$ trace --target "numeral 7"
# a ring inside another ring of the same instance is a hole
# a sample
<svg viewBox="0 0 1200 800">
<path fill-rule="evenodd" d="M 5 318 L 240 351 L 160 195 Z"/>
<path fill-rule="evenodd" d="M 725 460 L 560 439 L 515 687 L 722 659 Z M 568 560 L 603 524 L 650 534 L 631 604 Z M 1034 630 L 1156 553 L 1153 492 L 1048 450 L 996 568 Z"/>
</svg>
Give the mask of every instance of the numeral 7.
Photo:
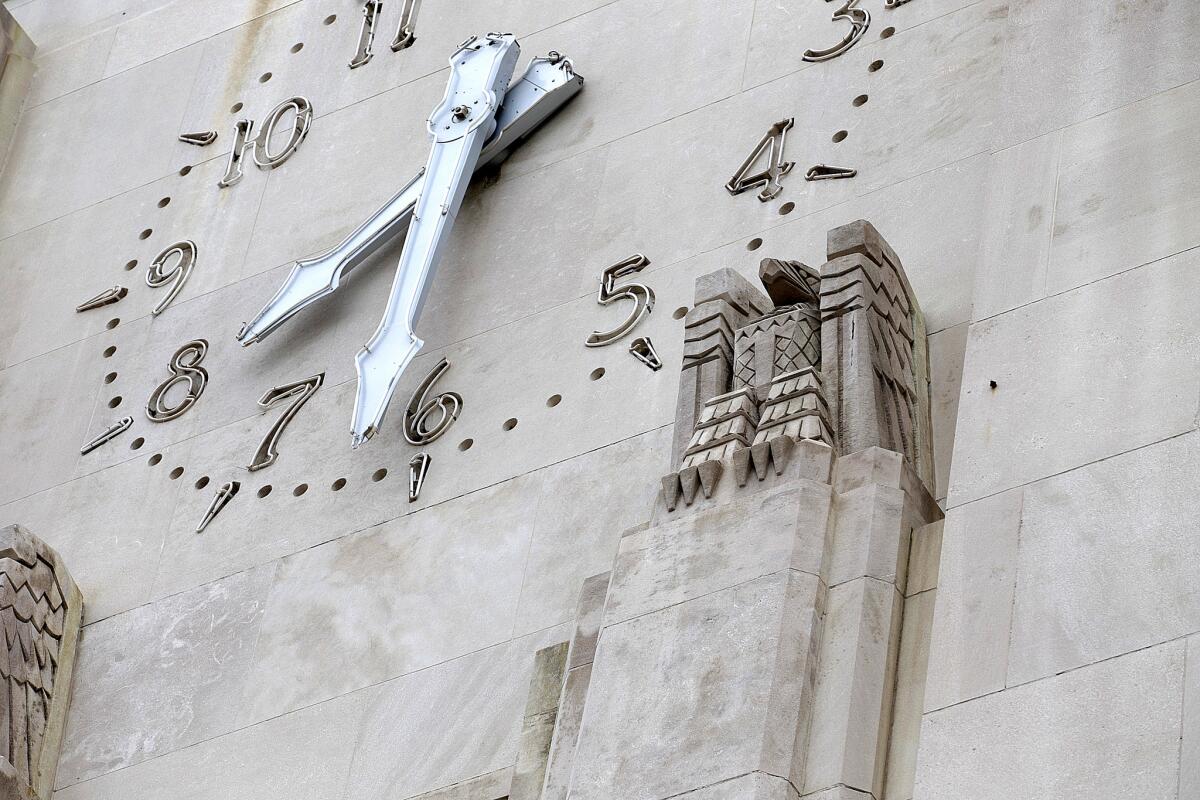
<svg viewBox="0 0 1200 800">
<path fill-rule="evenodd" d="M 269 466 L 275 462 L 278 456 L 277 446 L 284 430 L 307 401 L 313 396 L 323 383 L 325 373 L 323 372 L 303 380 L 272 388 L 266 392 L 257 403 L 264 411 L 286 398 L 296 398 L 285 410 L 270 429 L 260 445 L 251 463 L 246 469 L 256 471 Z"/>
</svg>

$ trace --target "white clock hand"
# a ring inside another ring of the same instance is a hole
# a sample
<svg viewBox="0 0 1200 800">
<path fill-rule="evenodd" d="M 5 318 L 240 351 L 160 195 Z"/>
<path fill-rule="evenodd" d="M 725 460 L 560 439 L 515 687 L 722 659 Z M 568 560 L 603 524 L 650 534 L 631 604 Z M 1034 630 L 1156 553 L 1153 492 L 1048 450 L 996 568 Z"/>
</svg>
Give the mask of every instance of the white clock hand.
<svg viewBox="0 0 1200 800">
<path fill-rule="evenodd" d="M 425 173 L 425 181 L 413 215 L 383 319 L 375 333 L 355 358 L 358 384 L 352 427 L 353 443 L 356 447 L 377 433 L 393 393 L 404 370 L 423 344 L 413 329 L 429 288 L 429 283 L 485 143 L 496 128 L 496 117 L 521 49 L 511 34 L 488 34 L 482 38 L 472 37 L 451 57 L 451 73 L 445 97 L 428 119 L 428 129 L 434 140 Z"/>
<path fill-rule="evenodd" d="M 236 338 L 245 346 L 264 339 L 300 310 L 337 290 L 342 278 L 395 236 L 407 231 L 415 205 L 424 185 L 423 169 L 418 175 L 338 245 L 319 255 L 297 261 L 281 288 L 252 321 L 243 325 Z M 533 58 L 522 77 L 509 88 L 496 118 L 496 130 L 484 146 L 478 161 L 478 168 L 500 159 L 582 89 L 583 78 L 574 73 L 570 60 L 552 52 L 548 58 Z"/>
</svg>

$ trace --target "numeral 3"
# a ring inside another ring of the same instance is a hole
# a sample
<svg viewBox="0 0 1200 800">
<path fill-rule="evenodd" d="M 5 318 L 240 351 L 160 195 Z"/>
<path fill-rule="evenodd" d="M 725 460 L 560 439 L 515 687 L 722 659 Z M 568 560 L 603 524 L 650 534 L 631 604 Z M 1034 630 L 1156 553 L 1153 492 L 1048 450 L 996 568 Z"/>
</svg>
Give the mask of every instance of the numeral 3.
<svg viewBox="0 0 1200 800">
<path fill-rule="evenodd" d="M 819 62 L 835 58 L 850 49 L 862 36 L 866 31 L 871 21 L 870 12 L 856 7 L 859 0 L 845 0 L 843 4 L 833 15 L 833 21 L 845 20 L 851 23 L 851 30 L 841 42 L 829 48 L 821 50 L 806 50 L 802 57 L 804 61 Z M 834 0 L 825 0 L 829 2 Z"/>
</svg>

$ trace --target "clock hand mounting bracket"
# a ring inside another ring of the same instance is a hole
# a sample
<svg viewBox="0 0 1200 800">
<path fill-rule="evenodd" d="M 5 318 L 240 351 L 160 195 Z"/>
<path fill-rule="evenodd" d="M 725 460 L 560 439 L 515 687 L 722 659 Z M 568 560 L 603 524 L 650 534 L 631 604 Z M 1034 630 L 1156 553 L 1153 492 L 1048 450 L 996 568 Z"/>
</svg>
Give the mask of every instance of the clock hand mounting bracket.
<svg viewBox="0 0 1200 800">
<path fill-rule="evenodd" d="M 302 309 L 337 290 L 343 277 L 398 234 L 407 234 L 385 316 L 374 336 L 356 358 L 359 377 L 353 431 L 356 447 L 377 431 L 398 379 L 421 345 L 412 330 L 426 295 L 429 282 L 472 173 L 485 165 L 502 161 L 511 150 L 582 89 L 583 78 L 575 73 L 571 61 L 555 52 L 532 60 L 520 79 L 508 85 L 520 48 L 512 35 L 490 34 L 465 41 L 451 59 L 451 74 L 445 98 L 429 117 L 429 133 L 434 140 L 428 164 L 402 189 L 339 244 L 322 254 L 296 262 L 282 287 L 251 322 L 244 324 L 236 336 L 245 346 L 265 338 Z"/>
</svg>

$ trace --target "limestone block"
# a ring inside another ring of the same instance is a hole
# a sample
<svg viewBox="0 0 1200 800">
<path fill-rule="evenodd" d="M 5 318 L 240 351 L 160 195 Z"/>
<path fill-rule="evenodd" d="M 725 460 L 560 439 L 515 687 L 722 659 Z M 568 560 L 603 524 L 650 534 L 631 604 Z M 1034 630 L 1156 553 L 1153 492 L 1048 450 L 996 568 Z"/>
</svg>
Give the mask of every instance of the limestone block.
<svg viewBox="0 0 1200 800">
<path fill-rule="evenodd" d="M 688 0 L 647 0 L 641 3 L 591 3 L 596 9 L 522 38 L 523 49 L 531 53 L 544 53 L 553 48 L 570 55 L 585 77 L 620 74 L 624 80 L 605 84 L 605 91 L 585 92 L 558 114 L 558 118 L 514 154 L 504 169 L 526 173 L 646 129 L 736 93 L 740 87 L 740 75 L 728 65 L 744 61 L 754 4 L 745 0 L 722 0 L 699 7 Z M 653 83 L 661 77 L 653 59 L 631 58 L 631 55 L 657 51 L 674 64 L 671 92 L 648 93 L 640 88 Z M 646 24 L 647 19 L 673 20 L 671 37 L 664 37 L 660 28 Z"/>
<path fill-rule="evenodd" d="M 256 99 L 272 97 L 271 105 L 292 94 L 304 94 L 322 114 L 340 110 L 437 72 L 445 84 L 447 60 L 469 32 L 504 31 L 516 33 L 524 48 L 520 71 L 529 57 L 546 54 L 545 46 L 527 41 L 532 31 L 548 28 L 602 5 L 604 0 L 514 0 L 501 8 L 475 3 L 417 10 L 415 32 L 421 44 L 395 53 L 389 48 L 399 26 L 402 4 L 384 5 L 377 19 L 372 61 L 351 71 L 347 65 L 354 54 L 362 18 L 361 4 L 315 5 L 293 2 L 244 22 L 236 16 L 206 42 L 202 69 L 227 73 L 226 81 L 194 88 L 183 128 L 201 130 L 228 125 L 230 104 L 240 99 L 249 108 Z M 416 124 L 414 139 L 424 139 L 420 125 L 432 105 L 412 114 L 407 124 Z M 569 55 L 574 55 L 566 42 L 550 45 Z M 334 11 L 337 18 L 327 26 L 323 21 Z M 269 71 L 272 77 L 264 84 L 258 79 Z M 292 52 L 293 43 L 304 43 L 300 52 Z"/>
<path fill-rule="evenodd" d="M 1186 676 L 1184 688 L 1183 721 L 1178 798 L 1200 796 L 1200 636 L 1191 636 L 1187 642 L 1186 667 Z"/>
<path fill-rule="evenodd" d="M 1017 577 L 1009 655 L 1008 684 L 1022 683 L 1176 638 L 1200 629 L 1200 544 L 1194 534 L 1195 494 L 1188 477 L 1200 468 L 1196 434 L 1190 434 L 1080 468 L 1026 487 L 1021 515 L 1019 556 L 1015 563 Z"/>
<path fill-rule="evenodd" d="M 746 66 L 744 86 L 753 86 L 802 69 L 835 75 L 826 79 L 845 79 L 835 71 L 839 61 L 859 54 L 872 57 L 902 57 L 914 37 L 910 29 L 970 5 L 972 0 L 933 0 L 933 2 L 913 3 L 887 10 L 878 4 L 860 4 L 872 13 L 872 22 L 865 35 L 848 54 L 823 64 L 803 61 L 801 56 L 806 49 L 821 49 L 833 45 L 845 35 L 846 22 L 835 22 L 832 18 L 833 9 L 817 4 L 806 4 L 794 7 L 775 4 L 757 10 L 751 35 L 751 44 Z M 880 41 L 877 32 L 886 26 L 896 28 L 895 40 Z"/>
<path fill-rule="evenodd" d="M 367 450 L 351 451 L 345 427 L 353 404 L 354 382 L 322 387 L 285 432 L 277 464 L 248 478 L 241 470 L 242 493 L 199 538 L 193 531 L 210 503 L 215 487 L 181 492 L 157 583 L 156 595 L 181 590 L 464 495 L 524 472 L 541 485 L 544 464 L 559 462 L 545 471 L 556 489 L 546 492 L 538 518 L 520 610 L 520 632 L 535 630 L 570 618 L 581 579 L 609 566 L 620 531 L 644 518 L 666 463 L 670 427 L 638 436 L 625 436 L 620 428 L 581 426 L 584 416 L 621 418 L 626 407 L 619 402 L 600 412 L 586 400 L 586 390 L 603 397 L 622 390 L 621 381 L 637 386 L 649 371 L 621 352 L 630 362 L 626 377 L 614 367 L 613 385 L 598 386 L 580 373 L 578 391 L 548 365 L 544 386 L 514 397 L 510 387 L 480 388 L 476 403 L 469 400 L 453 432 L 429 447 L 435 463 L 419 502 L 410 505 L 400 485 L 412 449 L 398 434 L 377 437 Z M 279 412 L 273 410 L 193 439 L 194 450 L 174 462 L 186 468 L 189 487 L 206 474 L 217 484 L 220 470 L 242 468 Z M 137 432 L 148 439 L 141 454 L 159 449 L 162 434 L 148 426 Z M 477 400 L 490 391 L 512 402 L 498 407 Z M 561 406 L 547 409 L 543 398 L 558 389 L 565 398 Z M 516 410 L 522 425 L 514 431 L 503 431 L 502 421 Z M 629 430 L 643 427 L 635 415 L 615 423 Z M 294 524 L 281 525 L 278 520 L 298 509 L 304 513 Z M 476 444 L 469 452 L 458 449 L 458 443 L 471 436 Z M 340 479 L 347 480 L 345 491 L 333 491 L 330 486 Z M 380 467 L 390 470 L 384 481 L 372 480 Z M 613 502 L 610 491 L 625 492 L 625 502 Z M 294 486 L 310 487 L 302 497 L 293 496 Z M 267 485 L 275 487 L 268 497 L 256 496 Z M 523 447 L 533 437 L 546 446 Z M 609 437 L 625 440 L 608 450 Z M 672 413 L 664 395 L 661 413 Z M 259 530 L 258 536 L 244 536 L 244 530 Z M 425 375 L 419 361 L 413 372 Z M 158 450 L 171 459 L 173 449 Z M 572 459 L 576 451 L 593 451 Z M 275 368 L 285 369 L 285 358 Z"/>
<path fill-rule="evenodd" d="M 1 671 L 6 691 L 0 722 L 5 730 L 4 747 L 0 752 L 0 792 L 5 798 L 51 800 L 66 718 L 71 699 L 73 675 L 84 600 L 59 554 L 19 524 L 0 528 L 0 614 L 10 645 Z"/>
<path fill-rule="evenodd" d="M 938 577 L 938 600 L 935 612 L 925 706 L 930 711 L 1005 688 L 1016 575 L 1022 494 L 1019 489 L 952 509 L 945 523 Z"/>
<path fill-rule="evenodd" d="M 936 487 L 932 491 L 939 504 L 946 498 L 952 461 L 955 428 L 957 421 L 962 372 L 969 327 L 967 322 L 929 335 L 931 410 Z"/>
<path fill-rule="evenodd" d="M 85 342 L 48 353 L 41 358 L 8 367 L 0 373 L 0 406 L 5 410 L 0 416 L 0 502 L 8 502 L 69 480 L 79 459 L 79 447 L 88 437 L 89 416 L 78 412 L 77 405 L 81 398 L 89 398 L 103 375 L 98 348 Z M 29 453 L 38 453 L 37 459 L 28 458 Z"/>
<path fill-rule="evenodd" d="M 904 257 L 905 269 L 925 315 L 931 335 L 971 320 L 973 283 L 981 240 L 987 226 L 986 206 L 990 155 L 978 155 L 911 177 L 897 176 L 894 183 L 861 196 L 821 198 L 822 193 L 847 190 L 825 186 L 820 192 L 780 196 L 778 202 L 795 202 L 796 211 L 774 220 L 744 220 L 727 234 L 729 241 L 708 254 L 691 259 L 716 265 L 729 264 L 750 279 L 756 278 L 756 265 L 744 256 L 747 237 L 753 236 L 764 239 L 759 252 L 819 265 L 825 262 L 828 230 L 856 217 L 870 219 L 878 229 L 886 231 L 890 245 Z M 804 215 L 799 210 L 811 202 L 817 207 Z M 943 224 L 929 226 L 929 219 L 939 219 Z M 946 253 L 956 253 L 956 258 L 946 258 Z M 853 180 L 834 183 L 854 184 Z"/>
<path fill-rule="evenodd" d="M 860 792 L 851 788 L 843 786 L 839 786 L 804 795 L 802 800 L 872 800 L 873 796 L 868 793 Z"/>
<path fill-rule="evenodd" d="M 746 497 L 637 531 L 621 538 L 604 615 L 605 627 L 731 586 L 772 574 L 785 567 L 820 576 L 831 502 L 828 487 L 814 482 L 807 482 L 754 493 Z"/>
<path fill-rule="evenodd" d="M 36 60 L 36 71 L 31 82 L 27 102 L 30 107 L 52 100 L 101 80 L 103 76 L 106 59 L 116 33 L 115 28 L 108 28 L 69 44 L 39 55 Z"/>
<path fill-rule="evenodd" d="M 220 74 L 223 80 L 196 83 L 179 124 L 179 132 L 216 130 L 219 138 L 215 143 L 202 149 L 176 142 L 177 158 L 215 158 L 224 165 L 232 142 L 233 122 L 241 118 L 260 121 L 276 104 L 291 96 L 304 96 L 312 104 L 317 120 L 343 108 L 338 100 L 342 89 L 363 71 L 349 71 L 347 64 L 354 52 L 363 12 L 344 3 L 315 5 L 267 0 L 268 6 L 256 15 L 229 14 L 205 38 L 200 66 L 202 74 Z M 153 34 L 152 27 L 140 24 L 121 26 L 116 58 L 140 58 L 150 44 L 144 38 Z M 376 64 L 384 59 L 392 32 L 380 26 L 375 40 Z M 149 19 L 188 14 L 204 14 L 199 9 L 181 10 L 166 9 Z M 230 110 L 236 102 L 242 105 L 235 117 Z M 335 23 L 324 26 L 323 20 L 333 14 Z M 399 83 L 377 89 L 376 94 L 394 88 Z M 303 45 L 298 52 L 291 52 L 295 44 Z M 435 64 L 429 73 L 445 64 Z M 251 167 L 243 183 L 250 180 Z"/>
<path fill-rule="evenodd" d="M 979 261 L 974 277 L 972 320 L 983 320 L 1041 298 L 1046 294 L 1047 263 L 1051 237 L 1057 211 L 1056 198 L 1063 133 L 1054 132 L 996 152 L 986 158 L 987 205 L 998 212 L 982 219 L 980 223 L 983 230 Z"/>
<path fill-rule="evenodd" d="M 78 661 L 75 693 L 58 771 L 59 785 L 69 785 L 142 762 L 235 729 L 242 705 L 241 692 L 253 659 L 266 594 L 275 566 L 248 571 L 95 623 L 84 628 Z"/>
<path fill-rule="evenodd" d="M 829 445 L 813 440 L 795 441 L 779 436 L 757 460 L 753 458 L 753 450 L 738 450 L 729 462 L 711 462 L 712 473 L 698 477 L 708 482 L 707 495 L 692 484 L 691 494 L 670 491 L 681 487 L 685 479 L 697 478 L 698 469 L 668 474 L 663 480 L 663 491 L 658 495 L 651 518 L 651 524 L 658 524 L 673 517 L 682 517 L 740 499 L 750 492 L 767 491 L 798 481 L 815 481 L 828 486 L 834 461 L 834 450 Z M 727 466 L 731 466 L 729 478 L 723 478 Z"/>
<path fill-rule="evenodd" d="M 130 12 L 138 13 L 173 0 L 98 0 L 77 7 L 72 15 L 63 15 L 57 7 L 30 0 L 10 0 L 4 4 L 43 53 L 48 53 L 97 32 L 110 29 L 126 19 Z"/>
<path fill-rule="evenodd" d="M 969 336 L 949 498 L 953 506 L 1188 431 L 1194 427 L 1195 399 L 1200 393 L 1200 366 L 1194 356 L 1198 344 L 1194 326 L 1200 292 L 1200 251 L 1194 250 L 1042 300 L 972 326 Z M 1084 388 L 1101 376 L 1119 376 L 1119 388 L 1103 403 Z"/>
<path fill-rule="evenodd" d="M 212 35 L 290 4 L 293 0 L 212 0 L 203 4 L 157 3 L 145 13 L 135 16 L 130 14 L 128 21 L 117 28 L 117 36 L 107 62 L 105 76 L 111 76 L 201 41 Z"/>
<path fill-rule="evenodd" d="M 28 101 L 29 88 L 35 69 L 33 59 L 36 48 L 27 33 L 13 17 L 8 7 L 0 8 L 0 167 L 3 167 L 21 114 Z"/>
<path fill-rule="evenodd" d="M 155 62 L 27 110 L 9 153 L 8 165 L 0 179 L 0 236 L 7 236 L 162 177 L 172 168 L 170 157 L 178 131 L 174 129 L 187 99 L 179 87 L 193 84 L 201 50 L 195 46 L 174 51 Z M 120 132 L 134 120 L 138 121 L 138 136 L 94 135 L 97 130 Z M 88 169 L 62 170 L 62 159 L 69 157 L 72 163 L 89 165 Z M 88 119 L 88 125 L 75 124 L 78 119 Z"/>
<path fill-rule="evenodd" d="M 862 214 L 861 203 L 875 203 L 868 193 L 984 151 L 994 122 L 989 99 L 995 96 L 1004 20 L 991 17 L 996 5 L 975 3 L 883 42 L 863 42 L 832 62 L 794 71 L 772 82 L 746 81 L 752 89 L 615 143 L 611 148 L 631 169 L 610 176 L 613 209 L 604 213 L 608 230 L 629 230 L 678 251 L 685 243 L 722 245 L 740 240 L 730 251 L 742 249 L 746 238 L 766 232 L 765 241 L 771 243 L 770 229 L 779 224 L 754 206 L 778 209 L 777 204 L 761 204 L 748 194 L 732 204 L 721 186 L 769 126 L 795 109 L 822 108 L 827 114 L 796 114 L 796 126 L 787 136 L 787 157 L 804 165 L 786 179 L 778 204 L 794 202 L 797 218 L 867 195 L 833 218 L 832 225 Z M 807 33 L 839 37 L 846 23 L 831 21 L 832 9 L 806 4 L 804 8 L 787 6 L 783 12 L 797 22 L 816 14 L 821 28 L 803 27 Z M 803 184 L 801 170 L 818 163 L 852 165 L 860 169 L 857 179 Z M 672 214 L 670 224 L 651 231 L 671 195 L 690 197 L 687 214 Z M 922 222 L 912 229 L 929 233 L 931 213 L 914 201 L 933 197 L 918 191 L 899 202 L 909 205 Z M 798 35 L 792 32 L 786 55 L 769 50 L 753 52 L 751 56 L 773 60 L 799 56 Z M 810 259 L 794 251 L 775 250 L 773 256 L 822 264 L 823 252 Z M 850 102 L 859 90 L 870 95 L 868 106 L 857 110 Z M 972 203 L 984 187 L 978 183 L 956 198 Z M 713 182 L 713 170 L 694 168 L 707 163 L 726 165 Z M 835 144 L 830 137 L 840 128 L 849 131 L 849 138 Z M 974 233 L 948 229 L 937 234 L 960 238 Z M 868 65 L 881 58 L 886 68 L 869 74 Z M 970 288 L 950 285 L 937 289 L 938 295 Z M 618 193 L 628 212 L 617 209 L 618 184 L 626 187 Z"/>
<path fill-rule="evenodd" d="M 16 276 L 13 299 L 39 312 L 20 315 L 10 350 L 12 361 L 22 361 L 91 336 L 117 336 L 106 327 L 112 319 L 120 319 L 120 330 L 136 320 L 147 320 L 168 289 L 152 289 L 145 284 L 145 270 L 163 250 L 177 241 L 192 240 L 197 244 L 197 260 L 192 273 L 171 306 L 164 311 L 161 323 L 188 313 L 183 304 L 235 282 L 240 275 L 246 242 L 252 230 L 263 186 L 244 186 L 235 194 L 220 195 L 211 184 L 218 180 L 224 166 L 215 161 L 197 166 L 184 178 L 173 174 L 0 241 L 0 268 Z M 76 305 L 115 283 L 129 290 L 119 303 L 78 314 Z M 104 402 L 130 385 L 126 380 L 105 387 Z M 204 334 L 211 340 L 219 338 L 214 317 L 209 316 Z M 164 338 L 170 338 L 172 323 L 149 326 Z M 164 341 L 174 351 L 183 341 Z M 96 362 L 107 341 L 94 349 Z M 152 232 L 144 241 L 139 234 L 148 229 Z M 136 262 L 134 270 L 125 269 L 130 261 Z M 204 306 L 211 316 L 214 307 Z M 158 207 L 164 197 L 168 205 Z"/>
<path fill-rule="evenodd" d="M 994 106 L 1000 78 L 1008 0 L 988 0 L 962 7 L 885 40 L 854 47 L 848 53 L 811 72 L 826 85 L 823 107 L 831 110 L 829 116 L 817 116 L 821 136 L 812 138 L 808 151 L 813 163 L 850 164 L 859 168 L 855 191 L 862 194 L 978 153 L 987 152 L 996 126 Z M 889 12 L 872 9 L 879 31 L 897 24 L 888 18 Z M 850 102 L 856 90 L 870 93 L 868 105 L 856 110 Z M 825 22 L 826 38 L 845 28 L 845 23 Z M 840 128 L 849 132 L 848 139 L 833 143 L 831 134 Z M 871 73 L 868 66 L 877 61 L 884 61 L 883 69 Z M 932 227 L 928 217 L 922 227 Z"/>
<path fill-rule="evenodd" d="M 78 783 L 62 786 L 54 794 L 60 800 L 126 800 L 131 797 L 150 800 L 322 800 L 341 795 L 357 732 L 370 692 L 358 692 L 226 734 Z"/>
<path fill-rule="evenodd" d="M 1185 642 L 1179 641 L 1157 646 L 926 714 L 923 722 L 914 797 L 923 800 L 995 800 L 1025 797 L 1081 796 L 1101 800 L 1122 800 L 1129 797 L 1175 797 L 1177 785 Z"/>
<path fill-rule="evenodd" d="M 571 640 L 568 667 L 572 669 L 592 663 L 594 659 L 597 643 L 611 576 L 610 571 L 590 577 L 583 582 L 575 617 L 576 628 Z"/>
<path fill-rule="evenodd" d="M 1011 4 L 1005 39 L 999 101 L 1003 110 L 997 116 L 996 140 L 999 147 L 1027 140 L 1196 79 L 1200 72 L 1187 55 L 1192 45 L 1188 32 L 1200 25 L 1200 7 L 1177 0 L 1159 3 L 1118 4 L 1099 7 L 1084 0 L 1023 0 Z M 1044 80 L 1047 74 L 1055 75 L 1054 82 Z"/>
<path fill-rule="evenodd" d="M 1190 200 L 1200 188 L 1195 167 L 1199 162 L 1194 148 L 1186 146 L 1191 122 L 1200 111 L 1200 86 L 1193 82 L 1077 124 L 1062 132 L 1053 232 L 1046 269 L 1046 293 L 1057 293 L 1195 247 L 1200 239 L 1185 222 L 1193 214 Z M 1181 9 L 1182 13 L 1200 19 L 1194 9 Z"/>
<path fill-rule="evenodd" d="M 411 800 L 503 800 L 508 794 L 512 779 L 513 769 L 511 767 L 489 773 L 440 789 L 418 795 Z"/>
<path fill-rule="evenodd" d="M 812 576 L 786 570 L 604 628 L 591 679 L 587 710 L 576 756 L 570 797 L 579 799 L 619 797 L 640 800 L 672 796 L 759 769 L 776 775 L 789 768 L 795 746 L 812 629 L 818 609 L 819 582 Z"/>
<path fill-rule="evenodd" d="M 523 715 L 537 650 L 564 638 L 566 626 L 558 626 L 407 675 L 368 690 L 367 712 L 357 732 L 355 750 L 343 794 L 368 800 L 409 798 L 509 767 L 516 762 Z"/>
<path fill-rule="evenodd" d="M 538 651 L 536 655 L 523 719 L 518 751 L 508 800 L 538 800 L 542 797 L 543 783 L 546 776 L 552 741 L 556 726 L 560 699 L 565 679 L 568 641 Z"/>
<path fill-rule="evenodd" d="M 664 466 L 672 432 L 667 427 L 555 464 L 540 472 L 542 480 L 517 614 L 517 635 L 522 635 L 574 617 L 576 625 L 583 625 L 580 583 L 597 591 L 595 613 L 601 611 L 608 578 L 595 582 L 589 577 L 609 569 L 622 532 L 646 519 L 657 490 L 657 478 Z M 585 648 L 581 642 L 577 657 L 582 660 Z M 572 667 L 581 663 L 573 652 Z"/>
<path fill-rule="evenodd" d="M 898 488 L 874 485 L 836 495 L 831 544 L 827 556 L 826 580 L 831 587 L 858 578 L 866 576 L 892 584 L 902 591 L 906 585 L 911 529 L 904 493 Z"/>
<path fill-rule="evenodd" d="M 940 518 L 942 513 L 929 490 L 911 467 L 907 465 L 899 453 L 884 448 L 874 447 L 838 457 L 831 483 L 838 494 L 848 494 L 858 489 L 877 485 L 898 488 L 903 491 L 908 506 L 907 510 L 912 524 L 919 525 Z"/>
<path fill-rule="evenodd" d="M 430 145 L 419 121 L 437 104 L 445 89 L 445 74 L 438 74 L 395 89 L 344 110 L 314 108 L 317 117 L 305 141 L 283 165 L 268 172 L 249 166 L 240 184 L 220 191 L 231 195 L 252 186 L 267 186 L 261 200 L 266 214 L 260 216 L 246 250 L 245 275 L 252 275 L 322 251 L 338 243 L 415 175 L 426 162 Z M 273 87 L 264 90 L 243 115 L 261 121 L 273 107 L 290 95 L 276 93 Z M 230 116 L 227 106 L 221 109 L 225 122 L 217 129 L 220 137 L 215 144 L 201 151 L 205 158 L 228 152 Z M 180 144 L 175 157 L 195 156 L 196 148 Z M 215 122 L 196 121 L 189 130 L 214 129 Z M 473 229 L 462 218 L 454 231 Z M 384 147 L 389 155 L 386 160 L 377 157 Z M 343 177 L 353 174 L 356 179 L 348 181 Z"/>
<path fill-rule="evenodd" d="M 585 707 L 611 573 L 602 573 L 584 580 L 575 616 L 576 623 L 567 658 L 567 670 L 561 691 L 552 739 L 545 768 L 545 780 L 541 788 L 541 800 L 566 800 L 574 762 L 574 757 Z"/>
<path fill-rule="evenodd" d="M 612 329 L 624 319 L 624 303 L 604 309 L 595 304 L 602 269 L 642 249 L 655 266 L 669 264 L 659 252 L 648 250 L 636 238 L 623 236 L 613 243 L 622 251 L 610 260 L 592 246 L 599 201 L 595 188 L 610 167 L 609 154 L 603 149 L 582 154 L 529 175 L 511 174 L 506 163 L 496 184 L 481 181 L 468 192 L 422 317 L 423 334 L 431 344 L 456 341 L 514 321 L 534 311 L 582 298 L 588 310 L 575 312 L 571 338 L 584 339 L 590 331 Z M 518 151 L 545 138 L 564 141 L 574 136 L 573 127 L 555 127 L 557 120 L 539 130 Z M 628 339 L 601 350 L 632 360 L 626 353 Z M 647 335 L 646 325 L 661 314 L 653 311 L 632 336 Z M 675 363 L 663 351 L 662 338 L 651 336 L 665 364 Z M 661 303 L 667 303 L 661 281 L 651 283 Z M 529 227 L 530 219 L 540 220 L 536 234 Z M 680 287 L 685 293 L 679 304 L 685 304 L 691 287 Z M 389 146 L 392 135 L 388 130 L 383 141 Z M 582 102 L 586 89 L 571 104 Z M 544 354 L 551 339 L 541 343 Z M 675 305 L 667 305 L 665 319 Z M 594 355 L 598 350 L 580 347 Z"/>
<path fill-rule="evenodd" d="M 918 747 L 928 672 L 929 648 L 934 616 L 936 591 L 927 590 L 905 599 L 899 652 L 896 670 L 896 685 L 889 740 L 883 797 L 908 799 L 913 797 L 913 787 L 917 766 Z"/>
<path fill-rule="evenodd" d="M 797 800 L 797 795 L 794 787 L 784 779 L 760 772 L 754 772 L 679 795 L 679 800 Z"/>
<path fill-rule="evenodd" d="M 542 800 L 567 800 L 574 763 L 575 748 L 578 742 L 591 679 L 592 663 L 587 663 L 567 671 L 560 700 L 542 791 Z"/>
<path fill-rule="evenodd" d="M 141 458 L 58 485 L 0 508 L 0 525 L 19 521 L 33 531 L 53 531 L 55 548 L 73 568 L 73 577 L 86 593 L 88 601 L 83 613 L 86 625 L 148 602 L 165 536 L 182 482 L 171 480 L 166 469 L 151 470 Z M 130 497 L 140 498 L 131 504 Z"/>
<path fill-rule="evenodd" d="M 900 644 L 903 599 L 891 584 L 868 578 L 861 578 L 829 589 L 822 630 L 803 789 L 805 793 L 844 785 L 880 797 L 882 793 L 895 684 L 895 666 Z"/>
<path fill-rule="evenodd" d="M 265 604 L 263 629 L 257 641 L 251 684 L 244 701 L 242 721 L 246 724 L 499 644 L 510 636 L 534 519 L 521 499 L 540 488 L 540 481 L 524 478 L 345 537 L 281 560 L 278 575 Z"/>
<path fill-rule="evenodd" d="M 908 577 L 905 587 L 905 596 L 911 596 L 937 587 L 940 567 L 944 525 L 944 521 L 937 521 L 914 530 L 909 554 Z"/>
</svg>

